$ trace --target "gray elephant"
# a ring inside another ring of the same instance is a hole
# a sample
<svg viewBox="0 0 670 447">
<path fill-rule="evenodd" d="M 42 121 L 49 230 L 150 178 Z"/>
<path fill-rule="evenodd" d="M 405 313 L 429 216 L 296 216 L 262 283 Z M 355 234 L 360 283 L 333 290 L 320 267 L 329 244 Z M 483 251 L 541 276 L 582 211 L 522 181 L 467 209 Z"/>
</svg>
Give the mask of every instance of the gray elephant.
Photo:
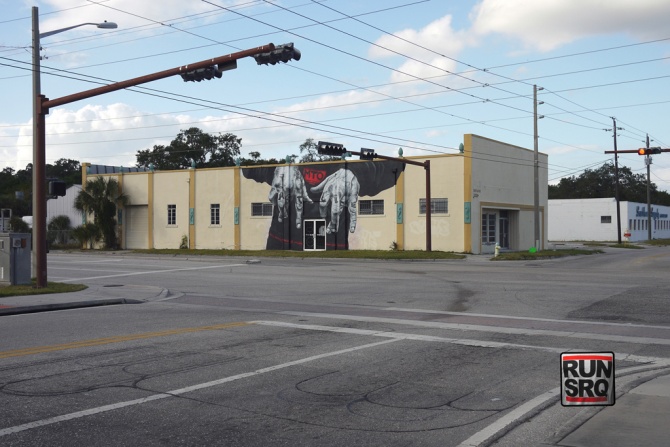
<svg viewBox="0 0 670 447">
<path fill-rule="evenodd" d="M 296 214 L 296 227 L 301 229 L 302 223 L 303 205 L 304 201 L 313 203 L 308 194 L 302 174 L 295 166 L 282 166 L 275 169 L 268 200 L 278 208 L 278 221 L 283 223 L 283 219 L 289 216 L 288 210 L 290 202 L 291 195 L 293 195 L 295 204 Z"/>
<path fill-rule="evenodd" d="M 321 193 L 320 204 L 319 208 L 321 217 L 325 219 L 329 205 L 330 207 L 330 221 L 327 227 L 327 233 L 338 233 L 340 217 L 345 205 L 348 207 L 350 218 L 349 232 L 354 233 L 357 221 L 357 202 L 359 194 L 360 186 L 359 182 L 354 174 L 350 170 L 340 169 L 328 177 L 321 183 L 309 190 L 314 193 Z"/>
</svg>

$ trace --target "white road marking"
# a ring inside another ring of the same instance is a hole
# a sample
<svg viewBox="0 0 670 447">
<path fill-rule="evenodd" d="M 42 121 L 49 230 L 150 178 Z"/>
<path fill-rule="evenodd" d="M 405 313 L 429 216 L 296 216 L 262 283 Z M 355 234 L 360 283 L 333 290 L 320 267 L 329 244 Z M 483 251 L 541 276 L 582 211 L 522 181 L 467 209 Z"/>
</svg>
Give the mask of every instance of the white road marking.
<svg viewBox="0 0 670 447">
<path fill-rule="evenodd" d="M 152 401 L 173 397 L 197 390 L 208 388 L 238 380 L 251 377 L 305 363 L 329 357 L 345 354 L 394 342 L 401 339 L 390 339 L 382 341 L 331 352 L 321 354 L 264 368 L 249 372 L 239 374 L 208 382 L 202 383 L 179 389 L 153 395 L 143 398 L 108 405 L 40 420 L 8 428 L 0 429 L 0 437 L 65 421 L 76 419 L 117 409 L 141 404 Z"/>
<path fill-rule="evenodd" d="M 566 320 L 542 318 L 514 316 L 491 314 L 487 314 L 443 311 L 416 309 L 389 307 L 382 310 L 405 312 L 412 313 L 421 313 L 472 317 L 499 318 L 505 319 L 516 320 L 537 321 L 559 323 L 608 326 L 621 327 L 638 327 L 658 329 L 662 329 L 670 331 L 670 326 L 659 326 L 628 323 L 618 323 L 580 320 Z"/>
<path fill-rule="evenodd" d="M 476 447 L 481 445 L 487 440 L 501 431 L 537 407 L 552 399 L 559 397 L 560 387 L 556 387 L 526 402 L 503 416 L 488 426 L 476 433 L 466 440 L 456 447 Z"/>
<path fill-rule="evenodd" d="M 490 341 L 470 339 L 461 339 L 388 331 L 360 329 L 344 327 L 289 323 L 273 321 L 259 321 L 249 322 L 255 324 L 260 325 L 329 332 L 381 337 L 404 340 L 422 341 L 447 343 L 468 346 L 490 348 L 501 348 L 542 351 L 560 354 L 564 352 L 579 351 L 573 348 L 540 346 Z M 616 361 L 626 361 L 644 364 L 638 368 L 648 368 L 650 363 L 658 366 L 670 366 L 670 359 L 658 357 L 640 356 L 620 352 L 615 354 Z"/>
<path fill-rule="evenodd" d="M 60 282 L 65 282 L 84 281 L 91 280 L 112 278 L 130 276 L 144 275 L 148 274 L 165 273 L 169 273 L 183 271 L 205 270 L 206 269 L 222 268 L 242 266 L 246 266 L 248 264 L 229 264 L 225 265 L 220 265 L 200 267 L 182 268 L 175 269 L 159 270 L 140 272 L 136 272 L 116 274 L 93 277 L 89 277 L 70 279 L 61 280 Z"/>
<path fill-rule="evenodd" d="M 308 325 L 270 321 L 254 321 L 253 323 L 261 325 L 284 327 L 352 334 L 373 336 L 404 340 L 435 341 L 481 347 L 504 348 L 529 349 L 558 353 L 570 351 L 573 349 L 547 347 L 463 339 L 457 339 L 384 331 L 378 331 L 361 329 L 315 325 Z M 524 403 L 461 443 L 458 447 L 474 447 L 479 446 L 528 414 L 540 406 L 553 399 L 559 400 L 560 387 L 556 387 Z M 623 373 L 629 374 L 635 372 L 670 366 L 670 359 L 653 357 L 639 356 L 622 353 L 615 353 L 616 361 L 626 361 L 642 363 L 643 364 L 622 369 L 616 369 L 617 376 Z"/>
<path fill-rule="evenodd" d="M 347 320 L 354 321 L 396 324 L 441 329 L 501 333 L 519 335 L 531 335 L 552 336 L 572 338 L 578 338 L 616 342 L 643 344 L 670 345 L 670 339 L 645 337 L 639 337 L 565 331 L 521 328 L 513 328 L 498 326 L 492 326 L 424 321 L 400 319 L 336 314 L 284 311 L 279 314 L 297 316 Z"/>
</svg>

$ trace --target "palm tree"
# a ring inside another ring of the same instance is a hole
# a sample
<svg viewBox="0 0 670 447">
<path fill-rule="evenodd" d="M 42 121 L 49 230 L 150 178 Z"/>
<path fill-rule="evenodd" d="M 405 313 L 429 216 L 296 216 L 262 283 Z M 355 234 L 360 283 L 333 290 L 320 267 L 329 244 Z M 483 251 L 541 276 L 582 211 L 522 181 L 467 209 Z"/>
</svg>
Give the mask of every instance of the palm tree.
<svg viewBox="0 0 670 447">
<path fill-rule="evenodd" d="M 56 243 L 64 245 L 68 243 L 70 234 L 68 232 L 71 228 L 71 223 L 70 218 L 66 215 L 59 215 L 53 217 L 47 225 L 47 239 L 51 244 Z"/>
<path fill-rule="evenodd" d="M 92 249 L 94 243 L 100 239 L 100 231 L 98 227 L 93 223 L 89 222 L 74 228 L 72 231 L 72 236 L 78 241 L 80 246 L 86 248 Z"/>
<path fill-rule="evenodd" d="M 116 223 L 116 212 L 118 207 L 127 205 L 129 201 L 128 196 L 120 192 L 119 184 L 116 179 L 112 178 L 106 180 L 102 177 L 96 177 L 95 179 L 87 181 L 85 186 L 76 197 L 74 205 L 76 209 L 94 215 L 94 223 L 100 230 L 106 248 L 117 248 Z"/>
</svg>

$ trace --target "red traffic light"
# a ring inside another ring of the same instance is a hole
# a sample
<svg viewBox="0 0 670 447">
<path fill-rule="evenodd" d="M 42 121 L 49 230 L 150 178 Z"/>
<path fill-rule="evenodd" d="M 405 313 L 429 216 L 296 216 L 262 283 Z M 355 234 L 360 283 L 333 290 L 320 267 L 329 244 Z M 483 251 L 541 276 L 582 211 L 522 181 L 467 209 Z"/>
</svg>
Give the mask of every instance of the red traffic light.
<svg viewBox="0 0 670 447">
<path fill-rule="evenodd" d="M 660 147 L 652 147 L 650 148 L 639 148 L 637 152 L 638 152 L 638 155 L 647 155 L 660 154 L 662 151 Z"/>
</svg>

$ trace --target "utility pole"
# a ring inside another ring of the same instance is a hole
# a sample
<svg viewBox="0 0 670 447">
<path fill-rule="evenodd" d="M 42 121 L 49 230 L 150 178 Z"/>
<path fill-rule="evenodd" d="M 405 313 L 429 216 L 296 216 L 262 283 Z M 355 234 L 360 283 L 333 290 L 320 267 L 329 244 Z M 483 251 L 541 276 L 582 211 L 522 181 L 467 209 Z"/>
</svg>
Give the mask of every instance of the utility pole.
<svg viewBox="0 0 670 447">
<path fill-rule="evenodd" d="M 650 153 L 646 153 L 645 160 L 647 175 L 647 215 L 648 237 L 649 242 L 652 240 L 651 217 L 651 209 L 650 186 L 650 166 L 652 163 L 652 161 Z M 646 140 L 646 148 L 649 149 L 650 143 L 649 137 L 647 133 Z"/>
<path fill-rule="evenodd" d="M 537 98 L 537 90 L 543 90 L 543 86 L 538 88 L 535 84 L 533 87 L 534 101 L 534 235 L 535 247 L 538 252 L 541 248 L 540 237 L 539 196 L 539 163 L 538 140 L 538 118 L 543 118 L 543 116 L 538 117 L 537 110 L 538 103 Z M 539 104 L 543 104 L 543 102 L 539 102 Z"/>
<path fill-rule="evenodd" d="M 621 128 L 617 128 L 616 123 L 616 117 L 611 117 L 613 121 L 613 128 L 614 148 L 615 170 L 615 175 L 616 179 L 615 184 L 615 194 L 617 217 L 617 236 L 618 244 L 622 244 L 622 238 L 621 225 L 620 212 L 619 189 L 619 176 L 618 163 L 617 140 L 617 130 L 624 130 Z"/>
</svg>

